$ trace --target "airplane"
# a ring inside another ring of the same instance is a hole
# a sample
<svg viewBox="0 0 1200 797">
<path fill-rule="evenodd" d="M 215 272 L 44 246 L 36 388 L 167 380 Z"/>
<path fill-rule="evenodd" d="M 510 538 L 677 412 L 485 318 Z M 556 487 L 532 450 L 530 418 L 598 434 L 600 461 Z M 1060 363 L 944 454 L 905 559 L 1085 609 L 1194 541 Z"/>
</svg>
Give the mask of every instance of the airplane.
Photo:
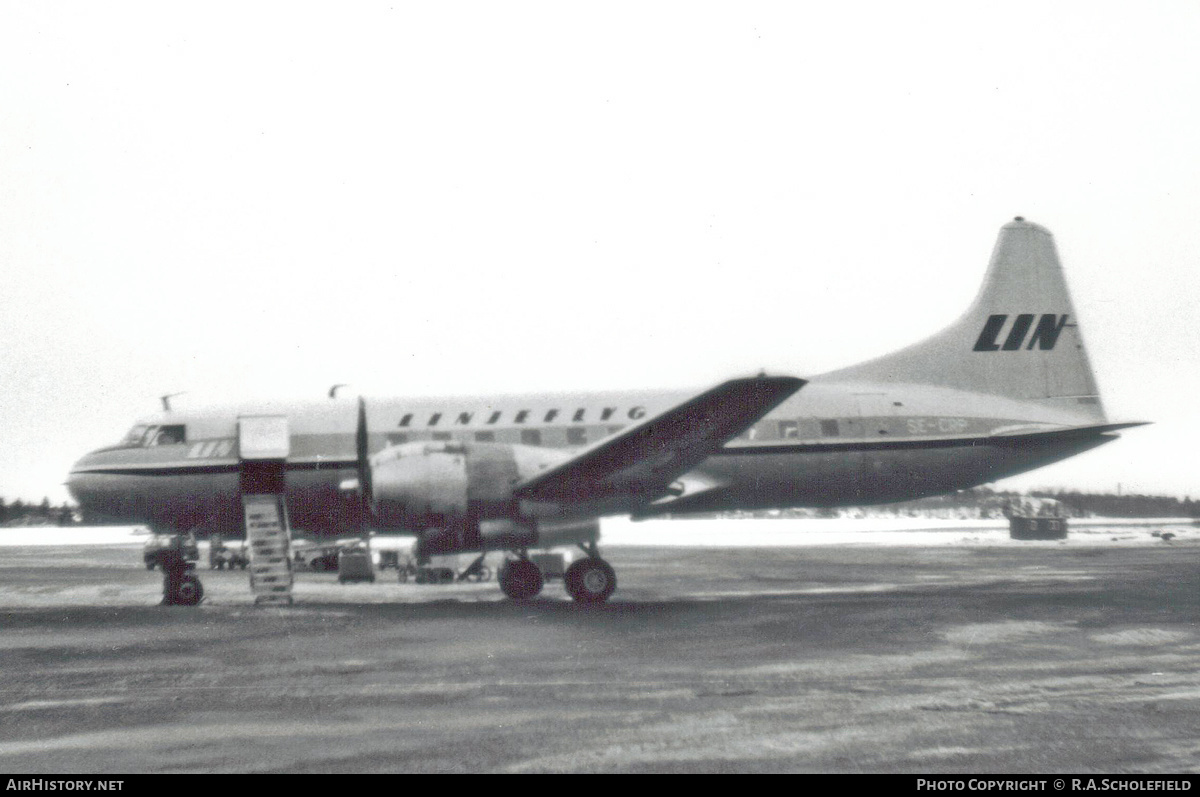
<svg viewBox="0 0 1200 797">
<path fill-rule="evenodd" d="M 416 535 L 418 555 L 506 551 L 511 557 L 499 576 L 508 597 L 527 599 L 541 592 L 544 578 L 528 556 L 529 549 L 577 546 L 586 553 L 566 571 L 566 591 L 581 604 L 603 603 L 616 588 L 616 574 L 599 553 L 599 518 L 624 514 L 636 518 L 719 511 L 880 504 L 957 491 L 1053 463 L 1112 441 L 1118 431 L 1141 423 L 1112 423 L 1106 416 L 1050 231 L 1019 216 L 1001 228 L 979 293 L 967 312 L 943 331 L 891 354 L 810 378 L 763 375 L 735 378 L 704 391 L 656 391 L 340 400 L 334 391 L 317 401 L 164 410 L 140 419 L 120 443 L 88 453 L 73 466 L 67 483 L 87 522 L 146 523 L 160 531 L 236 534 L 242 527 L 237 429 L 239 416 L 286 415 L 290 439 L 284 494 L 291 525 L 321 534 L 344 534 L 361 528 Z"/>
</svg>

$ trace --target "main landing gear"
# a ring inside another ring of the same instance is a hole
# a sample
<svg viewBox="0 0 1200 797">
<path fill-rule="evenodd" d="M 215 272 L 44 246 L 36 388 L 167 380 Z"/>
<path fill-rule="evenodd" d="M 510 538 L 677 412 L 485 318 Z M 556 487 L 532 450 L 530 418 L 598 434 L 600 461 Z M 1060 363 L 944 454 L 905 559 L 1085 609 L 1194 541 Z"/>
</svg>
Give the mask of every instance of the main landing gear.
<svg viewBox="0 0 1200 797">
<path fill-rule="evenodd" d="M 588 605 L 604 603 L 615 590 L 617 582 L 614 570 L 600 555 L 596 545 L 592 542 L 579 545 L 588 556 L 571 563 L 564 575 L 564 584 L 567 592 L 577 603 Z M 501 588 L 507 596 L 516 600 L 527 600 L 540 593 L 544 585 L 544 577 L 538 566 L 527 558 L 526 552 L 521 551 L 518 558 L 507 562 L 501 569 L 498 576 Z"/>
<path fill-rule="evenodd" d="M 525 600 L 533 597 L 540 593 L 544 585 L 544 579 L 541 571 L 535 563 L 523 557 L 507 561 L 501 568 L 498 575 L 500 586 L 505 595 L 516 600 Z"/>
<path fill-rule="evenodd" d="M 564 582 L 567 591 L 576 602 L 583 604 L 597 604 L 605 602 L 616 588 L 616 576 L 612 566 L 597 556 L 589 556 L 572 562 L 564 575 Z"/>
</svg>

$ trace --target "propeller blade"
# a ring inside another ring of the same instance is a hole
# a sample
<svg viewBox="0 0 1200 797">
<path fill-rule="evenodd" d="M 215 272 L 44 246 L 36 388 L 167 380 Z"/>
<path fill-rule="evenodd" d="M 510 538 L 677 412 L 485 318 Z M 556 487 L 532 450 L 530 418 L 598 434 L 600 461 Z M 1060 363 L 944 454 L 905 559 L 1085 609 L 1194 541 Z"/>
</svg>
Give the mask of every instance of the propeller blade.
<svg viewBox="0 0 1200 797">
<path fill-rule="evenodd" d="M 371 510 L 372 488 L 368 446 L 368 434 L 365 402 L 363 398 L 359 396 L 356 436 L 357 473 L 359 483 L 360 507 L 360 522 L 364 533 Z"/>
</svg>

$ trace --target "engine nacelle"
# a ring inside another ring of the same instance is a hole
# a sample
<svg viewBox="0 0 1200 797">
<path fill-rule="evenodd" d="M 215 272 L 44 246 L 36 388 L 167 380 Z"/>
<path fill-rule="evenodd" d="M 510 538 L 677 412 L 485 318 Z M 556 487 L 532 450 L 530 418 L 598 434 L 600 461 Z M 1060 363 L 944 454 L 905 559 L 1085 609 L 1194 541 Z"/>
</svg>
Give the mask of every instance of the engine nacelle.
<svg viewBox="0 0 1200 797">
<path fill-rule="evenodd" d="M 402 444 L 388 447 L 370 458 L 372 510 L 376 520 L 382 527 L 415 531 L 430 529 L 455 530 L 468 526 L 470 535 L 490 537 L 497 543 L 494 547 L 520 547 L 520 540 L 531 535 L 532 524 L 521 518 L 512 490 L 525 479 L 565 459 L 570 454 L 536 447 L 487 443 L 461 443 L 433 441 Z"/>
<path fill-rule="evenodd" d="M 420 533 L 416 549 L 420 556 L 594 542 L 599 537 L 599 524 L 593 519 L 570 519 L 552 515 L 525 516 L 512 490 L 526 479 L 567 459 L 571 453 L 535 447 L 489 443 L 460 443 L 433 441 L 390 446 L 370 458 L 372 514 L 381 527 Z"/>
<path fill-rule="evenodd" d="M 418 529 L 432 522 L 445 522 L 452 519 L 466 517 L 468 510 L 468 492 L 467 455 L 464 447 L 441 444 L 412 443 L 389 447 L 371 457 L 372 507 L 376 520 L 383 526 Z"/>
</svg>

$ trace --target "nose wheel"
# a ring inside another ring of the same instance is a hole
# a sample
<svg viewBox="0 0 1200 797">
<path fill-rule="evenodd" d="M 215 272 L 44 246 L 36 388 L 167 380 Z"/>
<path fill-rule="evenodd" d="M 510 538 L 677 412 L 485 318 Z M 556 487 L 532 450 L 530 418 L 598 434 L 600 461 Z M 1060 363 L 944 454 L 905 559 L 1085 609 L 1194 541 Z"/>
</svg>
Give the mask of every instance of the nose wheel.
<svg viewBox="0 0 1200 797">
<path fill-rule="evenodd" d="M 201 581 L 194 574 L 188 573 L 181 578 L 171 593 L 168 603 L 176 605 L 193 606 L 197 605 L 203 600 L 204 592 Z"/>
<path fill-rule="evenodd" d="M 193 570 L 193 564 L 184 560 L 180 554 L 163 558 L 163 605 L 196 606 L 203 600 L 204 594 L 202 583 Z"/>
</svg>

